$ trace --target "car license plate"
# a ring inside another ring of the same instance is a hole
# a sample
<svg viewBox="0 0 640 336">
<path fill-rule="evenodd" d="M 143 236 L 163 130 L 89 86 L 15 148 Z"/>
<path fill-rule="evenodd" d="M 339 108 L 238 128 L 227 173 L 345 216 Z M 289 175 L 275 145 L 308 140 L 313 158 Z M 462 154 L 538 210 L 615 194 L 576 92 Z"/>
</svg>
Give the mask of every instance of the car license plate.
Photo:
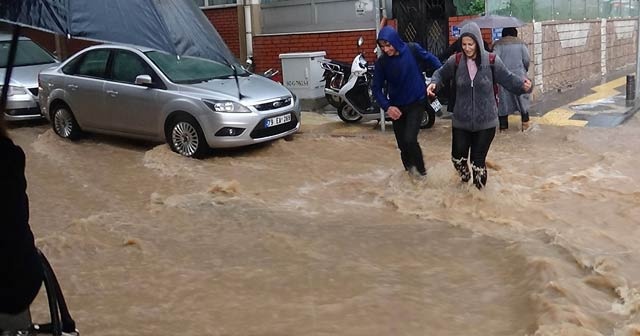
<svg viewBox="0 0 640 336">
<path fill-rule="evenodd" d="M 285 114 L 287 115 L 283 115 L 265 119 L 264 123 L 264 127 L 267 128 L 275 126 L 286 123 L 291 121 L 291 114 Z"/>
<path fill-rule="evenodd" d="M 439 111 L 442 107 L 442 106 L 438 99 L 436 97 L 430 104 L 434 111 Z"/>
</svg>

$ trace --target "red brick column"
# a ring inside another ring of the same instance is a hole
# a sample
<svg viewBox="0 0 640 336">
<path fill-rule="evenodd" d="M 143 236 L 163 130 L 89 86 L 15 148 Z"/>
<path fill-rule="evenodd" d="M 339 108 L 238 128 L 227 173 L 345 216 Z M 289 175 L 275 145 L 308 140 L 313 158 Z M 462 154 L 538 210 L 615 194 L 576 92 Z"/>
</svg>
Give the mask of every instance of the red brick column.
<svg viewBox="0 0 640 336">
<path fill-rule="evenodd" d="M 216 29 L 233 54 L 238 58 L 240 57 L 240 43 L 239 32 L 240 28 L 239 24 L 238 11 L 237 7 L 233 6 L 233 7 L 206 9 L 203 10 L 204 13 Z"/>
</svg>

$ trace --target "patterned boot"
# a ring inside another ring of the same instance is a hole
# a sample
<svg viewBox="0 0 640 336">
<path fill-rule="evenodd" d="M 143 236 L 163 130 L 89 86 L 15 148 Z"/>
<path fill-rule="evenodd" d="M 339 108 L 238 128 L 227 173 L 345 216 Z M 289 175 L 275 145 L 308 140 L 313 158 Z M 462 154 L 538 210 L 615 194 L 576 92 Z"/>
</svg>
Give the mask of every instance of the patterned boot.
<svg viewBox="0 0 640 336">
<path fill-rule="evenodd" d="M 472 162 L 473 178 L 473 182 L 476 187 L 476 188 L 481 189 L 486 185 L 487 177 L 487 171 L 486 167 L 481 167 L 475 166 Z"/>
<path fill-rule="evenodd" d="M 471 175 L 468 164 L 466 158 L 459 158 L 461 159 L 452 158 L 452 161 L 455 168 L 458 172 L 461 178 L 462 182 L 466 183 L 466 182 L 470 181 Z"/>
</svg>

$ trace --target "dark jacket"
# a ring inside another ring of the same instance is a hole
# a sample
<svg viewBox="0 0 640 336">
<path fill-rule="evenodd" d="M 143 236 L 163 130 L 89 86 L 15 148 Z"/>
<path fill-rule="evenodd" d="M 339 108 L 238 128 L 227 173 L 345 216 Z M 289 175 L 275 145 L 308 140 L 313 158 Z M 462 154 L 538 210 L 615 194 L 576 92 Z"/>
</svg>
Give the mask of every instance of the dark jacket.
<svg viewBox="0 0 640 336">
<path fill-rule="evenodd" d="M 0 256 L 0 313 L 15 314 L 22 312 L 29 306 L 39 291 L 43 278 L 43 269 L 34 242 L 34 237 L 29 226 L 29 211 L 28 198 L 26 193 L 25 164 L 25 155 L 21 148 L 17 146 L 8 138 L 0 137 Z"/>
<path fill-rule="evenodd" d="M 473 81 L 471 81 L 467 66 L 467 58 L 464 53 L 458 65 L 455 64 L 455 55 L 451 56 L 440 69 L 435 72 L 431 80 L 436 83 L 438 90 L 446 82 L 455 76 L 456 88 L 456 101 L 453 112 L 452 121 L 453 127 L 471 131 L 478 131 L 498 126 L 498 115 L 493 86 L 493 80 L 515 94 L 523 93 L 524 78 L 515 75 L 506 68 L 500 58 L 496 56 L 492 71 L 488 52 L 482 48 L 478 48 L 480 60 L 477 73 Z M 480 28 L 472 21 L 461 28 L 461 37 L 467 34 L 474 39 L 477 46 L 481 38 Z"/>
<path fill-rule="evenodd" d="M 396 30 L 389 26 L 384 26 L 379 33 L 378 40 L 386 40 L 400 53 L 396 56 L 390 57 L 386 55 L 381 56 L 376 62 L 375 65 L 372 88 L 373 93 L 378 103 L 385 111 L 391 106 L 402 106 L 411 104 L 425 97 L 426 93 L 426 86 L 424 77 L 421 72 L 413 54 L 405 42 L 402 41 Z M 419 56 L 436 69 L 441 66 L 440 61 L 432 54 L 426 51 L 421 46 L 416 45 Z M 388 99 L 381 89 L 385 86 L 386 81 L 388 92 Z M 385 61 L 381 61 L 384 57 Z"/>
</svg>

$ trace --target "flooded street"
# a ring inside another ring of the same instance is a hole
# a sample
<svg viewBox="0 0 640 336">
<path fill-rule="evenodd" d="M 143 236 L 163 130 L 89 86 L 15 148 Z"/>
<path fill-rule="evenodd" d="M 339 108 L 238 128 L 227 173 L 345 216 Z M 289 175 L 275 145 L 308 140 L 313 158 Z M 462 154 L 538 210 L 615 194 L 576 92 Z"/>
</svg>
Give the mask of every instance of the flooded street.
<svg viewBox="0 0 640 336">
<path fill-rule="evenodd" d="M 74 143 L 62 140 L 46 125 L 22 126 L 12 129 L 10 134 L 26 153 L 32 230 L 55 269 L 80 332 L 85 335 L 439 335 L 640 335 L 640 157 L 640 120 L 637 116 L 618 128 L 587 128 L 535 125 L 525 134 L 514 129 L 496 136 L 488 158 L 490 165 L 488 187 L 482 191 L 460 183 L 450 161 L 450 121 L 438 120 L 433 129 L 421 132 L 420 139 L 428 171 L 426 181 L 414 181 L 403 171 L 391 129 L 382 133 L 369 124 L 346 127 L 342 122 L 319 123 L 312 114 L 304 114 L 302 132 L 293 138 L 243 149 L 215 152 L 204 161 L 186 159 L 170 151 L 168 146 L 93 135 Z M 35 322 L 47 320 L 43 293 L 32 307 Z"/>
</svg>

